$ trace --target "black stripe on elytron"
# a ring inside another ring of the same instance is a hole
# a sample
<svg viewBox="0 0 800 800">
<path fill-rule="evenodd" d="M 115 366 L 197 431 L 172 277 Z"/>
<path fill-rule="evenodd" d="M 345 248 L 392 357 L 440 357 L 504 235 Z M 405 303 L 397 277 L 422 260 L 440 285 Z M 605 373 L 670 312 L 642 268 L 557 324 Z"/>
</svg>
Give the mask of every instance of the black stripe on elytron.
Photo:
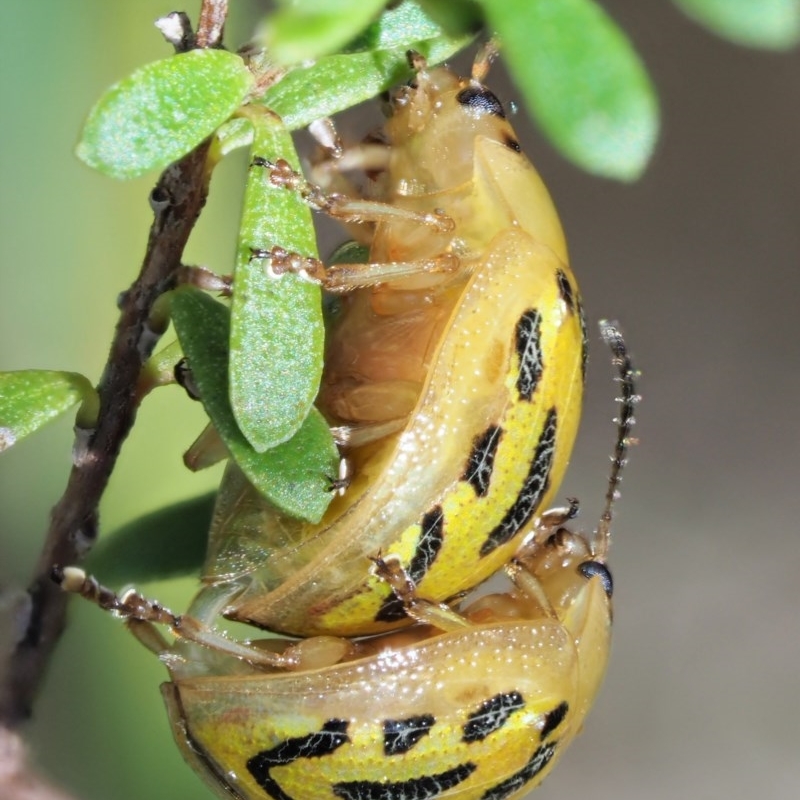
<svg viewBox="0 0 800 800">
<path fill-rule="evenodd" d="M 569 710 L 569 705 L 567 701 L 563 701 L 558 706 L 545 715 L 544 723 L 540 735 L 540 741 L 544 741 L 554 730 L 558 728 L 565 718 Z"/>
<path fill-rule="evenodd" d="M 425 513 L 420 523 L 421 533 L 415 551 L 407 571 L 410 578 L 415 584 L 419 584 L 434 562 L 443 544 L 444 513 L 442 507 L 438 505 Z"/>
<path fill-rule="evenodd" d="M 415 746 L 420 739 L 429 734 L 431 728 L 435 722 L 434 716 L 430 714 L 423 714 L 399 720 L 392 720 L 388 719 L 383 721 L 384 753 L 388 756 L 397 755 L 405 753 Z"/>
<path fill-rule="evenodd" d="M 433 798 L 454 787 L 468 778 L 476 770 L 476 764 L 468 762 L 441 773 L 411 779 L 399 782 L 355 781 L 332 783 L 331 788 L 333 794 L 345 800 L 426 800 Z"/>
<path fill-rule="evenodd" d="M 528 474 L 518 495 L 500 522 L 489 534 L 480 549 L 480 557 L 486 556 L 499 546 L 510 540 L 533 518 L 542 496 L 548 485 L 554 454 L 557 426 L 557 410 L 553 407 L 548 412 L 542 433 L 539 439 L 535 453 L 531 461 Z"/>
<path fill-rule="evenodd" d="M 482 795 L 480 800 L 503 800 L 521 789 L 546 767 L 555 754 L 557 742 L 552 742 L 538 747 L 524 767 L 516 773 L 492 787 Z"/>
<path fill-rule="evenodd" d="M 565 272 L 560 269 L 556 269 L 556 278 L 560 294 L 562 299 L 570 311 L 574 312 L 576 308 L 575 301 L 575 294 L 572 286 Z"/>
<path fill-rule="evenodd" d="M 303 758 L 315 758 L 331 754 L 340 747 L 350 741 L 347 735 L 348 721 L 339 719 L 330 719 L 324 723 L 322 729 L 304 736 L 287 739 L 271 749 L 262 751 L 248 760 L 246 764 L 247 769 L 256 781 L 273 800 L 295 800 L 291 796 L 286 794 L 269 772 L 274 767 L 286 765 Z"/>
<path fill-rule="evenodd" d="M 582 377 L 585 381 L 588 362 L 588 333 L 586 319 L 583 306 L 580 300 L 578 300 L 577 309 L 581 328 L 582 340 L 581 366 L 582 372 Z"/>
<path fill-rule="evenodd" d="M 414 554 L 407 569 L 408 576 L 415 585 L 419 584 L 433 564 L 443 544 L 444 512 L 438 504 L 425 514 L 420 522 L 421 532 Z M 382 622 L 393 622 L 404 619 L 406 615 L 402 601 L 392 592 L 383 602 L 375 617 L 375 621 Z"/>
<path fill-rule="evenodd" d="M 462 479 L 471 484 L 477 496 L 482 497 L 486 495 L 488 491 L 494 464 L 495 455 L 503 430 L 500 426 L 490 425 L 485 431 L 474 438 L 472 447 Z"/>
<path fill-rule="evenodd" d="M 542 318 L 540 312 L 531 308 L 523 313 L 516 324 L 515 347 L 520 360 L 518 377 L 516 383 L 517 391 L 523 400 L 530 401 L 542 376 L 543 370 L 543 364 L 541 348 L 541 322 Z"/>
<path fill-rule="evenodd" d="M 498 694 L 482 703 L 479 708 L 471 713 L 463 727 L 462 741 L 469 743 L 482 740 L 492 733 L 502 728 L 513 713 L 524 708 L 525 704 L 522 695 L 516 691 Z"/>
</svg>

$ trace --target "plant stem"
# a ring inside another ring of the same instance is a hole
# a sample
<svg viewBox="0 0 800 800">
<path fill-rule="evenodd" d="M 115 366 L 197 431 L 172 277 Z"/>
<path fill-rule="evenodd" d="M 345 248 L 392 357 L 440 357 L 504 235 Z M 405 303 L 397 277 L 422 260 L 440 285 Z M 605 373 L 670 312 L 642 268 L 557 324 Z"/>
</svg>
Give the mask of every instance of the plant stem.
<svg viewBox="0 0 800 800">
<path fill-rule="evenodd" d="M 203 0 L 196 39 L 197 48 L 217 47 L 221 43 L 228 10 L 228 0 Z"/>
<path fill-rule="evenodd" d="M 24 746 L 17 735 L 0 726 L 0 796 L 6 800 L 72 800 L 71 796 L 45 782 L 37 775 L 30 768 Z"/>
<path fill-rule="evenodd" d="M 106 365 L 98 387 L 99 409 L 96 428 L 77 432 L 72 468 L 64 494 L 53 509 L 47 537 L 27 591 L 31 600 L 26 629 L 12 652 L 0 686 L 0 720 L 12 726 L 28 718 L 47 664 L 64 627 L 68 596 L 49 578 L 53 566 L 80 563 L 97 538 L 98 506 L 123 443 L 134 423 L 140 399 L 137 387 L 142 367 L 162 332 L 152 330 L 148 323 L 153 305 L 159 296 L 174 287 L 186 242 L 206 201 L 209 177 L 208 157 L 209 142 L 205 142 L 163 172 L 150 196 L 154 217 L 139 277 L 119 299 L 120 314 Z M 203 0 L 196 41 L 210 47 L 219 45 L 227 9 L 227 0 Z"/>
</svg>

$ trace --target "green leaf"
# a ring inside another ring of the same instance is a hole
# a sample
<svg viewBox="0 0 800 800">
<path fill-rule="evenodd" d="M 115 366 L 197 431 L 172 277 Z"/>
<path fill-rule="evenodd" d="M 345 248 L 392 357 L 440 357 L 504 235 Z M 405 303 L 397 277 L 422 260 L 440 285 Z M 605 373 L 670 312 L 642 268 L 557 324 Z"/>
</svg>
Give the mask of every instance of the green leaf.
<svg viewBox="0 0 800 800">
<path fill-rule="evenodd" d="M 645 69 L 626 36 L 597 4 L 589 0 L 481 0 L 491 26 L 499 33 L 504 54 L 515 80 L 544 132 L 565 156 L 589 172 L 626 181 L 635 180 L 645 168 L 655 145 L 660 122 L 656 95 Z"/>
<path fill-rule="evenodd" d="M 482 22 L 481 14 L 475 3 L 464 1 L 455 4 L 450 0 L 405 0 L 385 11 L 377 21 L 366 29 L 349 47 L 348 51 L 390 49 L 410 46 L 415 42 L 454 39 L 468 37 L 475 34 L 480 30 Z"/>
<path fill-rule="evenodd" d="M 366 100 L 406 80 L 413 74 L 407 59 L 407 51 L 413 49 L 425 56 L 431 64 L 443 61 L 470 43 L 476 19 L 468 3 L 459 4 L 457 18 L 452 5 L 434 2 L 421 3 L 408 1 L 385 13 L 377 22 L 366 29 L 351 48 L 356 51 L 322 58 L 312 66 L 294 70 L 266 91 L 261 102 L 279 115 L 288 129 L 297 129 L 325 116 L 329 116 Z"/>
<path fill-rule="evenodd" d="M 89 571 L 102 575 L 104 580 L 115 585 L 173 578 L 199 572 L 204 560 L 208 533 L 215 501 L 215 493 L 210 493 L 169 506 L 139 517 L 101 540 L 88 557 L 86 566 Z"/>
<path fill-rule="evenodd" d="M 241 117 L 235 117 L 222 124 L 215 132 L 216 148 L 216 153 L 219 160 L 235 150 L 244 147 L 249 147 L 253 140 L 253 126 L 248 119 Z"/>
<path fill-rule="evenodd" d="M 84 162 L 107 175 L 119 178 L 133 178 L 152 170 L 163 168 L 188 152 L 206 138 L 240 106 L 252 87 L 253 78 L 240 56 L 221 50 L 195 50 L 146 65 L 109 89 L 91 111 L 84 127 L 76 152 Z"/>
<path fill-rule="evenodd" d="M 294 274 L 271 277 L 267 270 L 268 259 L 252 257 L 252 249 L 271 249 L 275 244 L 306 257 L 317 257 L 316 238 L 310 210 L 298 193 L 270 185 L 265 167 L 251 166 L 248 176 L 238 242 L 231 310 L 230 367 L 230 399 L 239 427 L 256 451 L 263 452 L 287 440 L 296 433 L 308 415 L 320 384 L 324 338 L 320 287 Z M 255 129 L 252 154 L 273 160 L 284 158 L 299 171 L 299 162 L 289 133 L 275 116 L 255 108 L 250 117 Z"/>
<path fill-rule="evenodd" d="M 800 2 L 796 0 L 674 0 L 675 4 L 690 17 L 716 34 L 738 44 L 766 49 L 783 50 L 793 47 L 800 41 Z"/>
<path fill-rule="evenodd" d="M 295 64 L 305 60 L 317 58 L 339 49 L 356 37 L 371 20 L 376 17 L 388 0 L 338 0 L 334 4 L 328 0 L 284 0 L 280 4 L 281 8 L 269 19 L 265 33 L 266 47 L 271 56 L 278 64 Z"/>
<path fill-rule="evenodd" d="M 337 475 L 339 457 L 329 429 L 321 415 L 313 408 L 295 437 L 265 453 L 257 453 L 238 428 L 228 397 L 228 346 L 230 314 L 225 306 L 196 289 L 184 287 L 174 293 L 171 306 L 172 318 L 206 411 L 234 459 L 250 481 L 266 499 L 286 514 L 313 522 L 319 521 L 331 499 L 329 488 L 331 477 Z"/>
<path fill-rule="evenodd" d="M 0 452 L 11 447 L 22 438 L 35 431 L 51 420 L 66 412 L 78 402 L 96 399 L 94 390 L 88 379 L 82 375 L 70 372 L 35 370 L 0 373 Z"/>
</svg>

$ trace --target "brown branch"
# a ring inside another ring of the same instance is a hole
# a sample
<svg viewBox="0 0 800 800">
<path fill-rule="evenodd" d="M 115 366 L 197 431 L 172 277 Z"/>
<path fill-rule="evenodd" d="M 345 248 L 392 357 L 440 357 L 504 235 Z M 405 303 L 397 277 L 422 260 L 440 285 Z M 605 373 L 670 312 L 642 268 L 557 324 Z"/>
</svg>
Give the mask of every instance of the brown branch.
<svg viewBox="0 0 800 800">
<path fill-rule="evenodd" d="M 0 727 L 0 796 L 6 800 L 73 800 L 70 796 L 46 783 L 31 771 L 27 762 L 25 749 L 19 737 L 7 729 Z"/>
<path fill-rule="evenodd" d="M 196 38 L 197 47 L 218 47 L 222 41 L 224 26 L 227 17 L 228 7 L 228 0 L 205 0 L 202 5 Z"/>
<path fill-rule="evenodd" d="M 51 654 L 64 627 L 67 595 L 49 579 L 52 566 L 79 563 L 94 543 L 97 533 L 97 509 L 122 445 L 135 420 L 139 400 L 136 389 L 142 366 L 160 336 L 147 325 L 156 299 L 174 286 L 186 242 L 206 199 L 209 177 L 207 163 L 208 141 L 165 170 L 150 196 L 154 217 L 140 275 L 119 302 L 121 312 L 104 372 L 98 387 L 99 413 L 95 429 L 77 432 L 72 468 L 65 492 L 51 513 L 51 524 L 28 591 L 31 601 L 26 627 L 7 663 L 0 692 L 0 719 L 12 726 L 30 716 L 33 700 Z M 210 44 L 219 44 L 227 3 L 222 0 L 204 0 L 197 37 Z"/>
</svg>

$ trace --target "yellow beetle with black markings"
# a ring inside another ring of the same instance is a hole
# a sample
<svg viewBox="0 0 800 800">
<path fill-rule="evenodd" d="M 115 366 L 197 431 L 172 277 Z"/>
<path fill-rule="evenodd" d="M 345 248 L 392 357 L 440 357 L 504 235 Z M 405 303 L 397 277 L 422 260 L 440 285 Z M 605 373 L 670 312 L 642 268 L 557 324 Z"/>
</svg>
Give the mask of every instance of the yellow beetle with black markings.
<svg viewBox="0 0 800 800">
<path fill-rule="evenodd" d="M 173 681 L 162 686 L 176 739 L 185 757 L 221 798 L 248 800 L 427 800 L 441 797 L 462 800 L 511 800 L 532 789 L 544 778 L 582 726 L 605 673 L 609 649 L 612 579 L 606 563 L 614 498 L 629 441 L 636 397 L 632 370 L 621 338 L 613 326 L 604 326 L 604 336 L 611 345 L 622 376 L 621 415 L 605 509 L 594 535 L 575 534 L 564 526 L 577 509 L 545 513 L 506 569 L 515 586 L 510 593 L 484 596 L 459 612 L 421 597 L 398 559 L 375 559 L 374 577 L 392 587 L 415 624 L 410 628 L 360 640 L 314 637 L 293 644 L 281 639 L 239 644 L 206 628 L 216 619 L 213 606 L 205 607 L 205 619 L 178 617 L 133 592 L 118 597 L 75 568 L 57 575 L 64 588 L 79 592 L 126 618 L 133 631 L 168 666 Z M 167 623 L 176 635 L 192 638 L 168 645 L 152 623 Z M 291 660 L 295 672 L 275 671 L 274 652 L 286 667 Z"/>
<path fill-rule="evenodd" d="M 276 276 L 282 269 L 302 269 L 342 296 L 330 328 L 319 407 L 332 423 L 348 431 L 353 480 L 317 526 L 284 517 L 264 503 L 233 466 L 225 478 L 215 514 L 204 578 L 213 593 L 228 592 L 224 616 L 284 633 L 356 635 L 386 631 L 409 622 L 397 595 L 368 571 L 372 556 L 397 557 L 424 595 L 438 602 L 453 598 L 481 583 L 505 563 L 560 485 L 570 455 L 579 419 L 585 366 L 585 330 L 577 286 L 568 265 L 565 241 L 555 209 L 537 172 L 522 153 L 499 100 L 479 82 L 489 60 L 476 61 L 475 76 L 461 79 L 445 68 L 428 69 L 420 62 L 415 82 L 396 93 L 382 146 L 373 144 L 344 154 L 328 172 L 340 183 L 343 166 L 360 165 L 378 175 L 371 199 L 325 194 L 283 165 L 267 163 L 273 183 L 300 190 L 312 205 L 344 220 L 371 221 L 369 263 L 328 268 L 278 251 L 256 252 Z"/>
</svg>

